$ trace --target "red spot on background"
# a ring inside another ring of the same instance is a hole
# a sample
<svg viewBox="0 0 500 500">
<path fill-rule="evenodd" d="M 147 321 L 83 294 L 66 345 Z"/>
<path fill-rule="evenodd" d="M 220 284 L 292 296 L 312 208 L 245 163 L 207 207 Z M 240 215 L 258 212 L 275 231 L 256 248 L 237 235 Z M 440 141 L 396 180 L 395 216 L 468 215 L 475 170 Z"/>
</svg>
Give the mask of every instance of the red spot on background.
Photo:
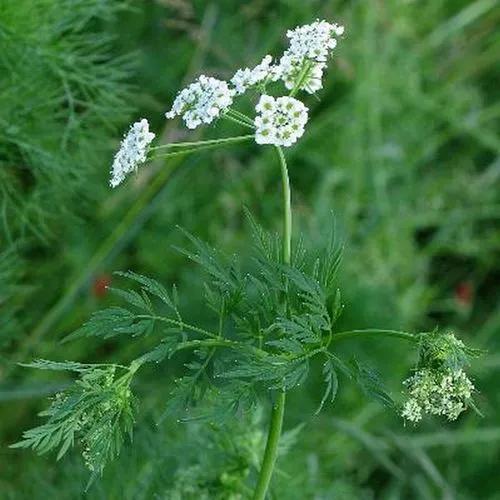
<svg viewBox="0 0 500 500">
<path fill-rule="evenodd" d="M 108 292 L 108 288 L 112 282 L 110 274 L 101 274 L 96 277 L 93 282 L 92 287 L 92 292 L 95 297 L 100 298 L 104 297 Z"/>
<path fill-rule="evenodd" d="M 462 306 L 470 306 L 472 302 L 473 298 L 473 288 L 470 282 L 465 281 L 458 284 L 455 288 L 455 298 L 458 303 Z"/>
</svg>

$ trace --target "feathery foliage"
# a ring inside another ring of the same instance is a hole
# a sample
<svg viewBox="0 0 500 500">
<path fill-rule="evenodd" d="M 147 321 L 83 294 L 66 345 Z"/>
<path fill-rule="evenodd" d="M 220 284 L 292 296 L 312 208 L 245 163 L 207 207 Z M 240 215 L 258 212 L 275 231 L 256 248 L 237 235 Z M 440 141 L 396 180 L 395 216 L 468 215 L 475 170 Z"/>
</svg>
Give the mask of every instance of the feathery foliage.
<svg viewBox="0 0 500 500">
<path fill-rule="evenodd" d="M 204 285 L 206 305 L 215 317 L 213 323 L 220 325 L 216 332 L 188 323 L 179 307 L 175 287 L 169 292 L 159 281 L 128 271 L 118 275 L 137 284 L 140 290 L 111 288 L 125 306 L 113 306 L 95 313 L 87 323 L 68 338 L 99 337 L 103 339 L 146 336 L 161 340 L 154 348 L 136 358 L 119 378 L 114 376 L 115 367 L 105 368 L 68 362 L 62 363 L 39 361 L 27 366 L 50 370 L 68 370 L 80 373 L 80 380 L 56 397 L 50 408 L 40 415 L 48 417 L 48 423 L 26 432 L 23 440 L 14 447 L 30 447 L 42 453 L 60 446 L 58 457 L 62 456 L 75 441 L 75 432 L 79 433 L 86 462 L 92 472 L 101 473 L 105 464 L 119 452 L 123 431 L 131 432 L 133 402 L 129 387 L 133 376 L 142 365 L 153 362 L 157 364 L 182 351 L 192 351 L 190 360 L 184 363 L 185 371 L 169 395 L 162 418 L 171 417 L 181 421 L 198 420 L 222 421 L 233 415 L 244 413 L 255 407 L 261 388 L 288 391 L 306 382 L 312 360 L 321 354 L 325 358 L 325 393 L 319 406 L 334 400 L 337 392 L 339 368 L 365 391 L 387 401 L 387 397 L 372 374 L 356 362 L 347 365 L 328 350 L 342 306 L 336 278 L 341 250 L 331 242 L 322 250 L 307 251 L 301 244 L 295 252 L 294 265 L 283 264 L 275 250 L 279 243 L 278 238 L 267 233 L 251 219 L 255 245 L 254 256 L 247 265 L 236 258 L 230 259 L 188 233 L 184 232 L 192 248 L 181 251 L 199 265 L 206 276 Z"/>
</svg>

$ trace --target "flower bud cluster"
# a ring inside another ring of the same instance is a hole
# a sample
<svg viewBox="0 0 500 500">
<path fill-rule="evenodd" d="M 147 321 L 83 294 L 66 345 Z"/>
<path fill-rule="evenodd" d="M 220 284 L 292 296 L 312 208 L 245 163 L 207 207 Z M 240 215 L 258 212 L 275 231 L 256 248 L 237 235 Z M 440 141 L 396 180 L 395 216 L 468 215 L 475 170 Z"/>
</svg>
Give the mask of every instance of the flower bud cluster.
<svg viewBox="0 0 500 500">
<path fill-rule="evenodd" d="M 415 423 L 421 420 L 424 413 L 442 416 L 454 421 L 466 409 L 471 401 L 474 386 L 463 370 L 438 370 L 425 368 L 417 371 L 414 375 L 403 382 L 408 392 L 409 397 L 403 406 L 402 417 Z"/>
<path fill-rule="evenodd" d="M 404 419 L 414 422 L 420 421 L 425 413 L 432 415 L 444 416 L 450 420 L 456 420 L 460 414 L 472 405 L 472 397 L 474 390 L 474 386 L 462 368 L 468 364 L 469 357 L 479 354 L 473 349 L 467 348 L 462 341 L 458 339 L 451 333 L 443 333 L 435 331 L 423 335 L 421 340 L 418 367 L 413 376 L 403 382 L 408 396 L 401 413 Z"/>
<path fill-rule="evenodd" d="M 297 27 L 293 30 L 288 30 L 286 37 L 290 39 L 288 52 L 292 55 L 299 57 L 303 57 L 318 62 L 326 62 L 332 50 L 336 47 L 337 43 L 336 37 L 342 36 L 344 32 L 344 27 L 339 25 L 322 20 L 317 20 L 310 24 Z"/>
<path fill-rule="evenodd" d="M 148 149 L 150 144 L 156 135 L 149 131 L 149 122 L 145 119 L 140 120 L 132 125 L 122 141 L 119 149 L 114 158 L 111 171 L 111 176 L 110 185 L 114 187 L 118 186 L 124 179 L 126 175 L 136 170 L 138 166 L 146 161 Z"/>
<path fill-rule="evenodd" d="M 236 94 L 240 95 L 246 92 L 250 88 L 254 87 L 259 84 L 268 80 L 276 81 L 280 76 L 276 69 L 277 67 L 272 65 L 272 56 L 266 55 L 260 63 L 252 69 L 247 67 L 248 68 L 238 69 L 237 71 L 230 81 L 230 82 L 234 87 Z"/>
<path fill-rule="evenodd" d="M 287 32 L 290 43 L 288 49 L 281 58 L 279 64 L 279 74 L 287 89 L 297 88 L 312 94 L 321 89 L 324 69 L 326 68 L 326 62 L 337 44 L 337 37 L 344 33 L 344 27 L 324 21 L 318 20 L 308 25 L 300 26 Z"/>
</svg>

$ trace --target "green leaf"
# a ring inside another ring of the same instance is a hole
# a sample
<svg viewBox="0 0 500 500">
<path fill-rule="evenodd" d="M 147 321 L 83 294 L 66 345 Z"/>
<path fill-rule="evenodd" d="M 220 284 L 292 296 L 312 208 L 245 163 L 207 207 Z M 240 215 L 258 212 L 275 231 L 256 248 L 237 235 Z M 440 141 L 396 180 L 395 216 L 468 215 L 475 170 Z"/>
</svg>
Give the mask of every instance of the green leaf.
<svg viewBox="0 0 500 500">
<path fill-rule="evenodd" d="M 136 336 L 150 333 L 154 325 L 154 320 L 141 318 L 137 319 L 137 315 L 126 309 L 121 307 L 110 307 L 93 313 L 91 317 L 82 327 L 66 337 L 63 341 L 67 341 L 83 337 L 102 337 L 106 339 L 124 334 Z"/>
<path fill-rule="evenodd" d="M 70 361 L 59 362 L 43 359 L 37 359 L 29 363 L 21 364 L 21 366 L 45 370 L 60 371 L 86 372 L 93 369 L 93 364 L 84 364 L 76 362 Z"/>
<path fill-rule="evenodd" d="M 377 400 L 387 407 L 394 408 L 395 404 L 392 398 L 385 389 L 384 385 L 376 371 L 360 363 L 353 357 L 349 364 L 352 370 L 352 375 L 354 380 L 359 386 L 365 394 Z"/>
<path fill-rule="evenodd" d="M 61 459 L 77 441 L 81 444 L 86 464 L 93 473 L 101 474 L 105 465 L 119 454 L 125 435 L 131 435 L 133 426 L 135 400 L 129 388 L 132 372 L 126 372 L 120 377 L 115 377 L 115 366 L 106 367 L 68 363 L 57 363 L 40 360 L 31 365 L 38 368 L 61 370 L 69 369 L 80 373 L 80 378 L 67 389 L 54 397 L 49 408 L 39 415 L 47 417 L 47 423 L 24 432 L 22 440 L 12 445 L 13 448 L 32 448 L 41 455 L 58 448 L 57 459 Z"/>
<path fill-rule="evenodd" d="M 328 358 L 325 362 L 323 366 L 323 377 L 326 385 L 324 393 L 322 399 L 318 408 L 314 414 L 319 414 L 323 408 L 325 404 L 328 399 L 333 403 L 337 394 L 338 388 L 338 377 L 335 368 L 335 363 L 332 358 Z"/>
<path fill-rule="evenodd" d="M 141 285 L 143 290 L 157 297 L 163 302 L 170 308 L 175 310 L 176 308 L 172 299 L 166 288 L 160 283 L 156 280 L 146 276 L 135 273 L 131 271 L 124 272 L 116 272 L 115 274 L 135 281 Z"/>
</svg>

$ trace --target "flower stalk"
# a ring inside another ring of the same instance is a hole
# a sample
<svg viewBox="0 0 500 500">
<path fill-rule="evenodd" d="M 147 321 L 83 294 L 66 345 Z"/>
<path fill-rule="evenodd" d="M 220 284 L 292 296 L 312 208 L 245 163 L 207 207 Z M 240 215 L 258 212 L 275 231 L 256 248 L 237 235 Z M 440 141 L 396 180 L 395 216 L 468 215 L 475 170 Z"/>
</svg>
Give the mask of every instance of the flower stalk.
<svg viewBox="0 0 500 500">
<path fill-rule="evenodd" d="M 255 500 L 264 500 L 271 480 L 278 453 L 279 440 L 281 435 L 285 410 L 286 392 L 282 389 L 277 395 L 272 408 L 269 428 L 264 456 L 257 484 L 253 498 Z M 282 182 L 283 208 L 283 246 L 282 250 L 283 262 L 290 265 L 291 257 L 292 216 L 291 203 L 291 193 L 288 173 L 286 161 L 284 154 L 281 148 L 276 146 L 280 162 Z"/>
<path fill-rule="evenodd" d="M 169 158 L 201 151 L 217 148 L 221 146 L 245 142 L 254 138 L 254 134 L 247 134 L 249 135 L 244 135 L 226 138 L 202 141 L 178 143 L 169 144 L 164 146 L 159 146 L 150 150 L 153 152 L 151 159 L 165 158 Z M 174 151 L 169 151 L 169 149 L 174 149 Z M 166 149 L 166 153 L 162 151 Z"/>
</svg>

